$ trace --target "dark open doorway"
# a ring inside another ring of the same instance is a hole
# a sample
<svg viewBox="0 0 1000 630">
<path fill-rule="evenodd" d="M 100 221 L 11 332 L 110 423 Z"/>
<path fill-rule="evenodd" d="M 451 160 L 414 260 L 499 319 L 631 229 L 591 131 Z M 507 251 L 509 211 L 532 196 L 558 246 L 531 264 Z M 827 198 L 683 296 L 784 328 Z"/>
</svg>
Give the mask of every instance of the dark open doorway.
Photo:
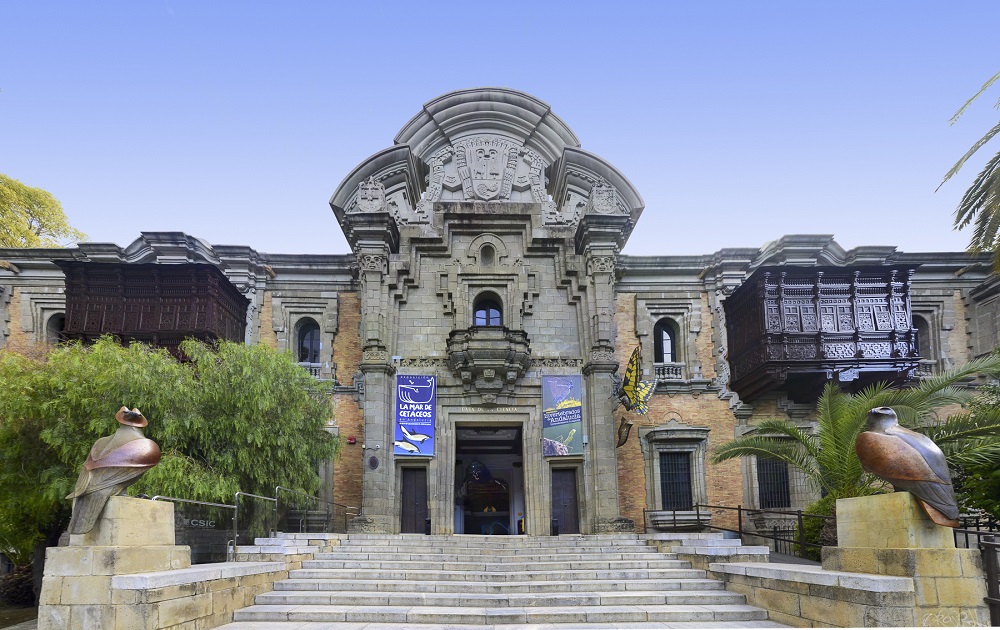
<svg viewBox="0 0 1000 630">
<path fill-rule="evenodd" d="M 457 426 L 456 431 L 456 460 L 455 477 L 456 487 L 455 532 L 469 534 L 504 535 L 523 533 L 524 506 L 522 429 L 520 425 L 507 426 Z"/>
</svg>

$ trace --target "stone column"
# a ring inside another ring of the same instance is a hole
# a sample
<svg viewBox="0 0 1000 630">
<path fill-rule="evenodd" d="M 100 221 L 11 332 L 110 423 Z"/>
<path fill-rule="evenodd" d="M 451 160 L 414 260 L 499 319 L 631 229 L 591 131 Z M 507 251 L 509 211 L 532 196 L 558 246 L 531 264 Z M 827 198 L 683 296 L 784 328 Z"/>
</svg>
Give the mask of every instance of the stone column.
<svg viewBox="0 0 1000 630">
<path fill-rule="evenodd" d="M 928 517 L 917 500 L 909 492 L 896 493 L 837 500 L 838 547 L 823 547 L 823 568 L 827 570 L 878 574 L 913 578 L 916 608 L 913 615 L 917 626 L 990 626 L 990 615 L 985 603 L 986 585 L 980 550 L 955 548 L 953 529 L 935 524 Z"/>
<path fill-rule="evenodd" d="M 348 214 L 344 220 L 345 234 L 357 257 L 361 290 L 361 323 L 360 330 L 362 357 L 359 367 L 364 380 L 363 408 L 366 464 L 363 470 L 361 514 L 349 524 L 349 531 L 392 533 L 398 531 L 399 525 L 395 504 L 395 477 L 394 472 L 392 410 L 394 369 L 389 362 L 389 331 L 392 325 L 389 295 L 386 278 L 389 272 L 389 255 L 398 252 L 399 238 L 398 229 L 388 211 L 379 211 Z M 367 463 L 372 455 L 380 460 L 377 468 L 373 469 Z"/>
<path fill-rule="evenodd" d="M 586 533 L 634 530 L 634 523 L 620 517 L 618 489 L 617 460 L 615 451 L 614 406 L 611 375 L 617 364 L 614 351 L 615 271 L 618 251 L 624 243 L 630 222 L 629 216 L 613 215 L 587 215 L 580 222 L 576 236 L 576 252 L 584 256 L 589 281 L 586 310 L 589 326 L 585 333 L 589 347 L 589 359 L 583 370 L 587 394 L 585 425 L 584 498 L 586 512 L 581 520 L 581 530 Z"/>
</svg>

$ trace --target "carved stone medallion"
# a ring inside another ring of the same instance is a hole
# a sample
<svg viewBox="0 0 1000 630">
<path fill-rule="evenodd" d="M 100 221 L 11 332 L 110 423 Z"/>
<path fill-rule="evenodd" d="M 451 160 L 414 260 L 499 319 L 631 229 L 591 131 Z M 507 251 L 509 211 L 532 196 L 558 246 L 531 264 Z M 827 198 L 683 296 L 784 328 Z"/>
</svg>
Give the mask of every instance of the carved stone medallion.
<svg viewBox="0 0 1000 630">
<path fill-rule="evenodd" d="M 384 212 L 388 210 L 386 199 L 386 194 L 384 185 L 372 176 L 359 184 L 357 200 L 357 211 L 362 212 Z"/>
</svg>

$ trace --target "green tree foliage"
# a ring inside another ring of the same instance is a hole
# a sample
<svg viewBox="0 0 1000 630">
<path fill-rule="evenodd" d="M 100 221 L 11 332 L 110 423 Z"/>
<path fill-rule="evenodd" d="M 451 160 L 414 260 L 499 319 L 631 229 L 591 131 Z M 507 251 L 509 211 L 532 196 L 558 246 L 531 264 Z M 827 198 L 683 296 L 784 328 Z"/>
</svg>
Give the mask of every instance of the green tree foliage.
<svg viewBox="0 0 1000 630">
<path fill-rule="evenodd" d="M 182 364 L 164 350 L 136 344 L 123 347 L 111 338 L 103 338 L 92 345 L 70 344 L 53 349 L 45 362 L 35 362 L 15 354 L 0 352 L 0 495 L 0 544 L 24 551 L 53 531 L 61 531 L 68 520 L 70 502 L 65 500 L 94 441 L 117 430 L 114 414 L 122 405 L 139 408 L 150 421 L 144 433 L 159 444 L 163 453 L 162 461 L 129 490 L 133 494 L 144 493 L 229 503 L 237 490 L 271 496 L 277 484 L 311 493 L 319 487 L 318 463 L 334 456 L 338 443 L 322 429 L 332 416 L 332 405 L 319 384 L 289 356 L 264 347 L 224 342 L 215 347 L 188 340 L 181 346 L 191 361 Z"/>
<path fill-rule="evenodd" d="M 974 230 L 968 246 L 971 253 L 994 252 L 994 269 L 1000 273 L 1000 151 L 987 162 L 987 163 L 964 194 L 955 212 L 954 228 L 960 230 L 974 223 Z M 1000 123 L 998 123 L 970 148 L 945 175 L 942 185 L 959 172 L 965 163 L 995 136 L 1000 132 Z M 953 116 L 950 122 L 954 124 L 974 101 L 1000 79 L 1000 73 L 997 73 L 986 82 L 974 96 L 967 101 Z M 1000 99 L 993 107 L 1000 109 Z"/>
<path fill-rule="evenodd" d="M 959 429 L 960 416 L 937 425 L 934 419 L 936 410 L 949 405 L 967 403 L 973 394 L 955 385 L 976 374 L 1000 374 L 1000 356 L 990 356 L 923 380 L 916 387 L 898 387 L 883 383 L 870 386 L 856 394 L 849 394 L 828 383 L 817 403 L 815 431 L 810 432 L 784 420 L 766 420 L 756 425 L 752 433 L 720 445 L 713 453 L 714 464 L 737 457 L 760 456 L 780 460 L 801 471 L 819 488 L 835 499 L 869 495 L 884 490 L 884 483 L 863 470 L 854 448 L 857 435 L 866 428 L 867 413 L 871 408 L 887 406 L 895 410 L 901 424 L 936 435 L 938 443 L 949 457 L 949 464 L 956 467 L 968 448 L 969 442 L 991 433 L 1000 434 L 1000 424 L 978 426 L 975 430 Z M 992 459 L 994 468 L 1000 467 L 994 450 Z"/>
<path fill-rule="evenodd" d="M 47 191 L 26 185 L 18 180 L 0 174 L 0 247 L 11 248 L 34 247 L 59 247 L 86 239 L 86 235 L 70 226 L 60 202 Z"/>
</svg>

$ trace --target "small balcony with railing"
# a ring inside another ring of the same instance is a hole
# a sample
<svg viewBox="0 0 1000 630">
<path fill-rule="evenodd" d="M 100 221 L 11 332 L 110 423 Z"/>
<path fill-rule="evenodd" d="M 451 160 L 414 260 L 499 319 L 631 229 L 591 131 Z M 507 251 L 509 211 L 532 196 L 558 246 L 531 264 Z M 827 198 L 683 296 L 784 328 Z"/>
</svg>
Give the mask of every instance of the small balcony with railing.
<svg viewBox="0 0 1000 630">
<path fill-rule="evenodd" d="M 654 375 L 657 381 L 682 381 L 686 380 L 686 376 L 685 363 L 672 362 L 653 363 Z"/>
</svg>

